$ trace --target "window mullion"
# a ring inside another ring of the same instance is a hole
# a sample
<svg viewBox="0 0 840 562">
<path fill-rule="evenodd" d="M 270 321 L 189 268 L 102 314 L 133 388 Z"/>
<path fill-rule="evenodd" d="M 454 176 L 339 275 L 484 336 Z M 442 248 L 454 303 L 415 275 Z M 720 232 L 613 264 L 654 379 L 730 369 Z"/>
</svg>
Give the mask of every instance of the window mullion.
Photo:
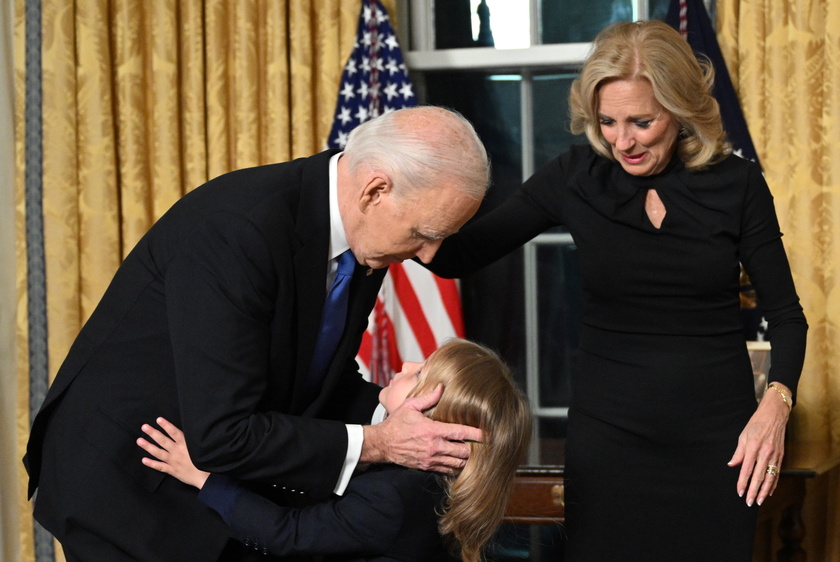
<svg viewBox="0 0 840 562">
<path fill-rule="evenodd" d="M 434 36 L 433 7 L 434 0 L 411 0 L 410 5 L 410 27 L 411 31 L 410 46 L 410 50 L 415 51 L 432 51 L 435 45 Z"/>
<path fill-rule="evenodd" d="M 632 20 L 634 21 L 645 20 L 649 18 L 649 4 L 648 0 L 632 0 Z"/>
<path fill-rule="evenodd" d="M 521 145 L 523 181 L 532 175 L 534 170 L 534 138 L 533 107 L 533 74 L 527 69 L 521 69 L 520 96 Z"/>
<path fill-rule="evenodd" d="M 539 4 L 541 0 L 530 0 L 529 5 L 530 35 L 530 41 L 531 47 L 542 43 L 541 33 L 540 14 Z"/>
</svg>

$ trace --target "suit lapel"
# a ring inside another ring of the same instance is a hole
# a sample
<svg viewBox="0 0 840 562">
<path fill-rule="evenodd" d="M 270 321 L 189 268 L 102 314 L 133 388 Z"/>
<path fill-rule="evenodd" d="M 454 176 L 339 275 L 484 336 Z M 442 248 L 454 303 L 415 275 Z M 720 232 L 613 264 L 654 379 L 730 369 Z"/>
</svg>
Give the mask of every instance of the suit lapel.
<svg viewBox="0 0 840 562">
<path fill-rule="evenodd" d="M 299 245 L 294 256 L 297 324 L 297 352 L 295 392 L 294 400 L 297 410 L 301 410 L 308 405 L 301 403 L 304 399 L 304 382 L 308 375 L 317 337 L 326 296 L 327 267 L 330 235 L 329 204 L 329 159 L 339 151 L 329 150 L 311 157 L 302 169 L 300 181 L 300 201 L 296 218 L 295 230 Z M 351 308 L 353 303 L 353 293 L 351 287 Z"/>
</svg>

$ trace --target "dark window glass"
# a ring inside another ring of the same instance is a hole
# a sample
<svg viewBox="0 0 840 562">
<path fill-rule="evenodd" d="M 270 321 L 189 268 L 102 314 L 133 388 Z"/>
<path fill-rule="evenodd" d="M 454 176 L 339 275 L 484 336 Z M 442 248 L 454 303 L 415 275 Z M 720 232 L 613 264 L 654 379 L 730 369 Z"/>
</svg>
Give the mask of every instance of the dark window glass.
<svg viewBox="0 0 840 562">
<path fill-rule="evenodd" d="M 570 378 L 576 359 L 580 331 L 581 308 L 580 270 L 577 258 L 576 245 L 565 243 L 539 243 L 536 248 L 537 306 L 538 346 L 540 407 L 568 407 L 570 396 Z"/>
<path fill-rule="evenodd" d="M 431 72 L 425 74 L 427 103 L 448 107 L 458 110 L 473 124 L 489 152 L 493 167 L 493 186 L 489 195 L 493 200 L 497 196 L 503 196 L 522 182 L 522 128 L 520 112 L 521 100 L 521 77 L 517 75 L 499 75 L 476 72 Z"/>
<path fill-rule="evenodd" d="M 496 536 L 489 546 L 487 557 L 488 562 L 507 562 L 540 561 L 563 562 L 564 558 L 563 546 L 564 530 L 561 525 L 523 525 L 505 524 L 500 529 Z"/>
<path fill-rule="evenodd" d="M 648 0 L 649 19 L 656 19 L 663 20 L 666 18 L 671 0 Z"/>
<path fill-rule="evenodd" d="M 533 102 L 534 154 L 534 165 L 536 169 L 540 168 L 543 164 L 560 154 L 568 150 L 570 145 L 585 143 L 586 139 L 584 135 L 573 135 L 570 130 L 570 121 L 568 107 L 569 88 L 576 75 L 572 74 L 535 75 L 532 88 Z"/>
<path fill-rule="evenodd" d="M 483 47 L 494 47 L 495 43 L 492 32 L 491 12 L 485 1 L 474 7 L 470 0 L 436 0 L 434 4 L 434 15 L 435 49 Z M 526 2 L 523 7 L 527 14 L 528 7 Z"/>
<path fill-rule="evenodd" d="M 531 40 L 528 15 L 530 2 L 522 1 L 514 4 L 509 0 L 437 0 L 434 4 L 433 17 L 436 49 L 465 48 L 478 47 L 523 48 L 533 44 L 548 44 L 590 42 L 605 27 L 614 22 L 633 20 L 632 0 L 543 0 L 539 2 L 540 25 L 539 36 Z M 667 13 L 670 0 L 649 0 L 649 19 L 664 19 Z"/>
<path fill-rule="evenodd" d="M 585 1 L 575 0 L 543 0 L 540 5 L 541 23 L 541 43 L 545 44 L 558 43 L 589 42 L 593 40 L 599 31 L 611 23 L 619 21 L 631 21 L 633 16 L 631 0 L 589 0 Z M 523 3 L 523 9 L 527 9 L 527 3 Z"/>
</svg>

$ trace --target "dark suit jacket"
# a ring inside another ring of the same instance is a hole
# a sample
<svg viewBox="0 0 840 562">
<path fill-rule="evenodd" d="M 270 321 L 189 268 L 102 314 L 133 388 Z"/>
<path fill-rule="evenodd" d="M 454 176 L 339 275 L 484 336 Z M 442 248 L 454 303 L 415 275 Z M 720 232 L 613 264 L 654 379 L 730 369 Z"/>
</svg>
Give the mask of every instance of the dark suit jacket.
<svg viewBox="0 0 840 562">
<path fill-rule="evenodd" d="M 360 265 L 352 282 L 347 327 L 320 393 L 313 399 L 305 397 L 304 388 L 325 299 L 329 237 L 328 162 L 333 150 L 304 159 L 232 172 L 211 181 L 184 196 L 148 232 L 122 264 L 101 301 L 72 346 L 32 426 L 25 462 L 30 473 L 30 495 L 39 487 L 34 516 L 70 549 L 76 529 L 87 529 L 141 560 L 213 560 L 227 538 L 226 526 L 181 483 L 162 483 L 165 476 L 140 464 L 143 452 L 134 442 L 142 425 L 162 415 L 183 429 L 194 463 L 205 470 L 264 485 L 266 490 L 283 487 L 318 498 L 330 496 L 344 461 L 348 437 L 343 422 L 367 423 L 377 403 L 378 387 L 363 381 L 353 361 L 385 271 L 380 269 L 367 276 Z"/>
<path fill-rule="evenodd" d="M 384 562 L 389 561 L 422 562 L 455 560 L 448 554 L 437 528 L 438 522 L 437 512 L 445 499 L 439 475 L 392 465 L 380 465 L 353 477 L 344 496 L 301 508 L 282 507 L 244 489 L 226 477 L 214 475 L 210 477 L 199 495 L 202 501 L 219 512 L 232 529 L 235 537 L 249 547 L 288 560 L 290 556 L 322 554 L 325 560 L 339 562 Z"/>
</svg>

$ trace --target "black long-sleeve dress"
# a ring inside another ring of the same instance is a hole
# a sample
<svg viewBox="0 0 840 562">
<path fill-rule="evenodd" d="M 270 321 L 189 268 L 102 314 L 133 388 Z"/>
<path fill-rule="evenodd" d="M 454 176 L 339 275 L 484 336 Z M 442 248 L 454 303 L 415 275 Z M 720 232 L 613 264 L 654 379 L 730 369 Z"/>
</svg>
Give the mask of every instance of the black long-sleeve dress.
<svg viewBox="0 0 840 562">
<path fill-rule="evenodd" d="M 739 266 L 742 262 L 753 283 L 773 337 L 769 380 L 782 382 L 795 392 L 804 357 L 807 324 L 795 290 L 771 196 L 758 166 L 733 155 L 701 172 L 689 172 L 676 155 L 661 174 L 647 177 L 630 176 L 619 164 L 599 156 L 589 146 L 580 146 L 546 164 L 503 204 L 445 241 L 430 269 L 454 278 L 495 260 L 552 226 L 563 225 L 573 234 L 581 264 L 584 307 L 579 360 L 574 371 L 565 460 L 567 558 L 573 561 L 657 560 L 749 561 L 757 508 L 748 508 L 735 491 L 739 468 L 727 467 L 741 432 L 756 408 L 752 371 L 739 317 Z M 645 211 L 645 196 L 655 188 L 667 211 L 659 230 L 652 225 Z"/>
</svg>

